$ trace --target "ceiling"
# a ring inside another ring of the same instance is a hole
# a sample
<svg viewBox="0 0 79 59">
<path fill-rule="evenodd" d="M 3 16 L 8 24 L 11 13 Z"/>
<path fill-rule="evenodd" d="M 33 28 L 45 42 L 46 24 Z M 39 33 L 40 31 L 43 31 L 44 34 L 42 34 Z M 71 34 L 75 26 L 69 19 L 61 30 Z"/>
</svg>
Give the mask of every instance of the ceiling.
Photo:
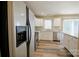
<svg viewBox="0 0 79 59">
<path fill-rule="evenodd" d="M 79 14 L 79 1 L 27 1 L 25 2 L 29 8 L 33 11 L 36 16 L 47 16 L 50 15 L 48 16 L 57 15 L 70 14 Z"/>
</svg>

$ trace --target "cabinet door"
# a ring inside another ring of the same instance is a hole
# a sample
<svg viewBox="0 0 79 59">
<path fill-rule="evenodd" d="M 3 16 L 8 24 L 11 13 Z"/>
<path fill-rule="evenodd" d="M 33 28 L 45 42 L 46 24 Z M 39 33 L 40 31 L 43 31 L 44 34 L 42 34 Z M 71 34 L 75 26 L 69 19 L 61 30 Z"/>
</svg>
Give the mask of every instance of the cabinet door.
<svg viewBox="0 0 79 59">
<path fill-rule="evenodd" d="M 70 36 L 69 46 L 69 50 L 71 53 L 72 55 L 73 53 L 73 37 Z"/>
<path fill-rule="evenodd" d="M 35 26 L 43 26 L 43 19 L 35 18 Z"/>
<path fill-rule="evenodd" d="M 64 36 L 64 45 L 68 50 L 68 38 L 66 34 Z"/>
<path fill-rule="evenodd" d="M 63 38 L 64 38 L 63 42 L 65 42 L 63 44 L 65 48 L 66 43 L 65 34 L 64 34 Z"/>
<path fill-rule="evenodd" d="M 57 36 L 57 32 L 53 32 L 53 40 L 58 40 Z"/>
<path fill-rule="evenodd" d="M 78 47 L 78 39 L 74 38 L 73 39 L 73 55 L 77 56 L 77 52 L 78 48 L 77 45 Z"/>
<path fill-rule="evenodd" d="M 70 36 L 66 35 L 66 41 L 67 39 L 66 44 L 67 49 L 69 49 L 69 44 L 70 42 L 69 37 Z"/>
</svg>

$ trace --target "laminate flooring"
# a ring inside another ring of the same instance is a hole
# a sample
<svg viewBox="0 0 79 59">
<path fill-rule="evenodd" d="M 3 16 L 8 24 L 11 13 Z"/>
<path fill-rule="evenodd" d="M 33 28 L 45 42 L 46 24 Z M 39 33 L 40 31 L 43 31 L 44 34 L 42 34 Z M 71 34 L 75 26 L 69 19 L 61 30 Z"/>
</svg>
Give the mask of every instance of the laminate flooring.
<svg viewBox="0 0 79 59">
<path fill-rule="evenodd" d="M 56 42 L 44 40 L 40 40 L 37 47 L 36 52 L 35 50 L 32 56 L 33 57 L 72 57 L 71 53 L 64 48 L 61 47 L 60 42 Z"/>
</svg>

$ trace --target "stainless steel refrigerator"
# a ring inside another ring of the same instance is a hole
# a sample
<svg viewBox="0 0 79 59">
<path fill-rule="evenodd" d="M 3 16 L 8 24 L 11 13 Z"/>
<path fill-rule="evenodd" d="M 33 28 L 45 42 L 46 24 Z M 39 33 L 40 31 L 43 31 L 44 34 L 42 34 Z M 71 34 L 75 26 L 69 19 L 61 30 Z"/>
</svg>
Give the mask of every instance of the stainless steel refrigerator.
<svg viewBox="0 0 79 59">
<path fill-rule="evenodd" d="M 29 8 L 26 7 L 26 26 L 16 26 L 16 49 L 17 47 L 19 51 L 20 49 L 24 50 L 22 49 L 27 50 L 25 52 L 23 51 L 26 55 L 28 57 L 30 57 L 30 47 L 31 35 L 31 27 L 29 19 Z M 21 47 L 23 43 L 24 44 L 25 41 L 26 45 L 22 48 L 18 48 Z M 18 56 L 18 55 L 17 54 L 17 56 Z M 20 56 L 20 55 L 19 54 L 19 56 Z M 21 56 L 22 56 L 22 55 L 21 54 Z"/>
</svg>

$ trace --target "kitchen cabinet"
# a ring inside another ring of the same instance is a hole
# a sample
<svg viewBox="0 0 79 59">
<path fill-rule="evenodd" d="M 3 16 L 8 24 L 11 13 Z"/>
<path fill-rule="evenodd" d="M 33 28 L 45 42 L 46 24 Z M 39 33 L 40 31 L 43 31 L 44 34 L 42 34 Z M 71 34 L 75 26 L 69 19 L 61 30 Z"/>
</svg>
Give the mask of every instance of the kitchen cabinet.
<svg viewBox="0 0 79 59">
<path fill-rule="evenodd" d="M 54 18 L 53 26 L 61 26 L 61 20 L 62 22 L 61 18 Z"/>
<path fill-rule="evenodd" d="M 77 53 L 79 49 L 78 46 L 79 42 L 78 38 L 73 37 L 72 42 L 73 42 L 72 45 L 72 51 L 71 51 L 74 56 L 78 56 L 78 53 Z"/>
<path fill-rule="evenodd" d="M 53 32 L 53 39 L 54 41 L 57 40 L 57 32 Z"/>
<path fill-rule="evenodd" d="M 53 41 L 53 31 L 49 30 L 43 30 L 41 31 L 40 32 L 40 40 L 49 40 Z"/>
<path fill-rule="evenodd" d="M 58 41 L 59 43 L 60 39 L 60 33 L 58 32 L 53 32 L 53 41 Z"/>
<path fill-rule="evenodd" d="M 43 26 L 43 19 L 35 18 L 35 26 Z"/>
<path fill-rule="evenodd" d="M 63 41 L 64 40 L 63 42 L 64 46 L 72 55 L 76 57 L 79 56 L 79 52 L 78 54 L 79 50 L 79 39 L 78 38 L 64 33 Z"/>
</svg>

